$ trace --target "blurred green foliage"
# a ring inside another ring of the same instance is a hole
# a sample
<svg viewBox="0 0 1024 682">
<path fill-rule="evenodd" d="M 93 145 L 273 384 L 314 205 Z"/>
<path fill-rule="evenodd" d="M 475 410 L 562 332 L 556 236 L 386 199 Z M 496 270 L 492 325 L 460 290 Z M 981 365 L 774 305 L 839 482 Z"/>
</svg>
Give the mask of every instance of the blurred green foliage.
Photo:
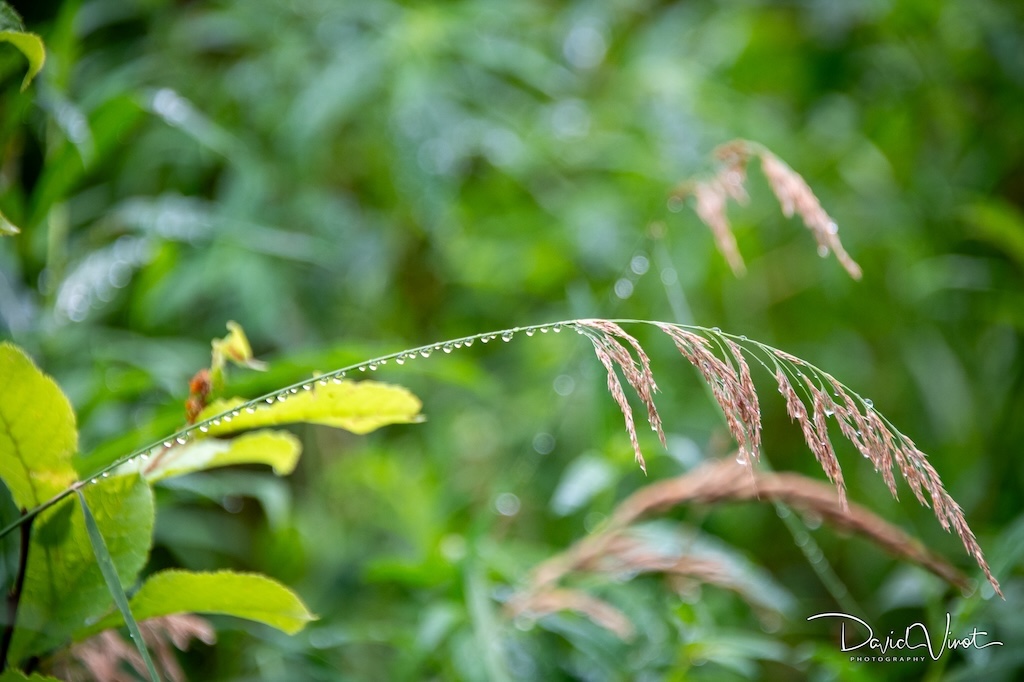
<svg viewBox="0 0 1024 682">
<path fill-rule="evenodd" d="M 571 612 L 522 623 L 505 618 L 500 605 L 537 564 L 592 529 L 627 493 L 732 448 L 717 408 L 666 339 L 642 335 L 664 394 L 658 399 L 670 436 L 667 454 L 645 438 L 650 478 L 640 475 L 588 343 L 565 333 L 481 346 L 376 372 L 422 396 L 428 421 L 358 439 L 320 427 L 298 428 L 307 454 L 290 480 L 239 469 L 180 479 L 157 491 L 156 547 L 149 567 L 259 570 L 294 586 L 321 619 L 296 638 L 224 621 L 218 644 L 184 657 L 195 679 L 993 679 L 1015 680 L 1024 664 L 1021 567 L 1024 413 L 1024 130 L 1018 121 L 1024 87 L 1024 8 L 1009 0 L 927 0 L 498 2 L 43 0 L 14 4 L 48 48 L 46 67 L 24 93 L 25 57 L 0 44 L 0 212 L 23 232 L 0 240 L 0 334 L 24 347 L 69 394 L 79 415 L 83 467 L 109 460 L 180 425 L 189 381 L 230 318 L 245 326 L 257 355 L 272 362 L 267 374 L 234 378 L 232 392 L 251 396 L 322 370 L 414 345 L 490 329 L 579 316 L 650 318 L 714 325 L 782 347 L 826 369 L 866 396 L 926 452 L 963 508 L 1004 585 L 1007 599 L 963 598 L 859 540 L 815 528 L 810 535 L 862 614 L 886 632 L 920 619 L 939 624 L 948 609 L 966 629 L 982 625 L 1008 646 L 950 654 L 934 664 L 850 664 L 830 631 L 805 617 L 839 608 L 783 522 L 765 505 L 695 508 L 672 513 L 675 532 L 708 534 L 769 573 L 794 599 L 783 617 L 764 621 L 736 597 L 708 587 L 678 595 L 655 577 L 585 585 L 629 615 L 639 635 L 629 644 Z M 692 211 L 665 204 L 672 186 L 705 168 L 712 147 L 736 136 L 760 141 L 803 174 L 839 225 L 844 242 L 866 275 L 853 283 L 832 259 L 821 259 L 799 221 L 783 219 L 764 181 L 752 177 L 750 206 L 730 210 L 749 273 L 735 279 Z M 893 502 L 876 474 L 850 449 L 839 451 L 854 498 L 969 569 L 958 543 L 913 501 Z M 774 468 L 820 474 L 779 401 L 764 393 L 765 456 Z"/>
</svg>

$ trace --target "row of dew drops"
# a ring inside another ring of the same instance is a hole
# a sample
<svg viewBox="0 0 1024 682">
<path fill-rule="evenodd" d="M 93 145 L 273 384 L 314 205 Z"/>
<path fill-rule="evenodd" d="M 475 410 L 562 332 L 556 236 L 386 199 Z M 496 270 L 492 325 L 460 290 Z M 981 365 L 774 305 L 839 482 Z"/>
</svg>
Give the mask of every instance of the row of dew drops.
<svg viewBox="0 0 1024 682">
<path fill-rule="evenodd" d="M 531 338 L 537 333 L 560 332 L 564 328 L 574 329 L 579 335 L 593 331 L 576 321 L 562 321 L 524 327 L 517 327 L 496 332 L 490 332 L 424 346 L 381 357 L 320 375 L 304 382 L 294 384 L 241 404 L 231 410 L 194 424 L 163 440 L 142 448 L 114 461 L 86 482 L 94 485 L 104 478 L 108 478 L 115 469 L 138 459 L 145 461 L 177 446 L 185 445 L 190 441 L 209 432 L 210 428 L 229 423 L 244 412 L 252 415 L 261 407 L 286 401 L 289 397 L 303 391 L 311 391 L 318 385 L 341 384 L 349 373 L 375 371 L 392 360 L 399 365 L 418 358 L 428 358 L 435 352 L 449 354 L 458 349 L 471 347 L 476 341 L 485 344 L 500 338 L 504 342 L 509 342 L 520 332 Z"/>
<path fill-rule="evenodd" d="M 81 483 L 98 483 L 100 479 L 109 477 L 114 469 L 138 459 L 145 461 L 174 447 L 184 445 L 193 439 L 209 432 L 210 428 L 229 423 L 243 412 L 252 414 L 262 407 L 284 401 L 301 391 L 312 391 L 316 385 L 325 386 L 331 383 L 341 384 L 349 373 L 374 371 L 393 360 L 398 366 L 418 358 L 429 358 L 435 352 L 449 354 L 458 349 L 471 347 L 476 341 L 486 344 L 499 338 L 504 342 L 509 342 L 520 332 L 531 338 L 537 333 L 560 332 L 564 328 L 572 329 L 583 336 L 595 333 L 595 329 L 578 320 L 569 320 L 489 332 L 424 346 L 387 355 L 317 376 L 306 381 L 291 385 L 241 404 L 231 410 L 189 426 L 165 439 L 151 444 L 114 461 L 91 478 Z M 723 334 L 719 328 L 703 329 L 696 327 L 694 329 L 718 335 Z M 871 400 L 861 398 L 866 410 L 871 410 L 873 405 Z M 748 342 L 747 336 L 739 337 L 742 342 Z M 827 416 L 831 416 L 832 410 L 828 410 Z"/>
</svg>

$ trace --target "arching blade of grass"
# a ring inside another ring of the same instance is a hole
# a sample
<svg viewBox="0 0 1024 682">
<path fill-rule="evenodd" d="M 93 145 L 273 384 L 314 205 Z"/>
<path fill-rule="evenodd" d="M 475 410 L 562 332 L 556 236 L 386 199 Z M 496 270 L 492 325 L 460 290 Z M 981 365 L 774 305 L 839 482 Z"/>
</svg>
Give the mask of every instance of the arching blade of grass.
<svg viewBox="0 0 1024 682">
<path fill-rule="evenodd" d="M 76 491 L 82 508 L 89 536 L 98 564 L 113 598 L 124 619 L 130 634 L 140 653 L 146 665 L 149 676 L 152 682 L 161 682 L 144 641 L 140 629 L 130 610 L 129 604 L 114 563 L 95 519 L 81 491 Z"/>
</svg>

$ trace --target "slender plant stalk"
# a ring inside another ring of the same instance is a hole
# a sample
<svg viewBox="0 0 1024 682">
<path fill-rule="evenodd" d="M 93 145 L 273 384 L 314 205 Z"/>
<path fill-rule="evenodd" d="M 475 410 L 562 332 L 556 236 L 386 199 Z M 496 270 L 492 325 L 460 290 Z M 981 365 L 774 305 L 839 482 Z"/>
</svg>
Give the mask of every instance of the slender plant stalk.
<svg viewBox="0 0 1024 682">
<path fill-rule="evenodd" d="M 20 526 L 19 561 L 14 583 L 7 597 L 6 603 L 8 621 L 0 637 L 0 672 L 5 671 L 7 664 L 7 657 L 13 637 L 17 620 L 17 615 L 26 575 L 31 536 L 32 519 L 30 519 Z M 23 515 L 26 510 L 22 510 Z"/>
<path fill-rule="evenodd" d="M 895 498 L 897 491 L 893 468 L 899 471 L 921 504 L 931 507 L 944 529 L 955 532 L 997 593 L 1002 593 L 958 504 L 949 496 L 926 456 L 867 400 L 821 369 L 772 346 L 713 328 L 648 320 L 624 319 L 610 320 L 576 319 L 476 334 L 391 353 L 294 383 L 189 425 L 165 438 L 136 450 L 102 467 L 89 479 L 79 481 L 1 530 L 0 539 L 42 512 L 133 459 L 159 457 L 169 449 L 203 437 L 211 428 L 240 415 L 329 383 L 340 383 L 350 374 L 370 372 L 390 362 L 400 365 L 420 358 L 498 339 L 508 342 L 518 335 L 531 335 L 571 329 L 588 338 L 608 373 L 608 387 L 623 413 L 638 463 L 644 466 L 631 409 L 618 376 L 619 372 L 645 405 L 651 427 L 664 439 L 661 421 L 652 397 L 657 390 L 648 358 L 638 341 L 622 329 L 622 324 L 653 326 L 669 336 L 682 354 L 703 377 L 726 416 L 727 426 L 740 447 L 740 460 L 749 465 L 760 456 L 760 407 L 746 358 L 756 361 L 774 376 L 792 420 L 799 423 L 808 445 L 845 504 L 845 484 L 829 435 L 828 419 L 833 417 L 845 437 L 874 465 Z"/>
</svg>

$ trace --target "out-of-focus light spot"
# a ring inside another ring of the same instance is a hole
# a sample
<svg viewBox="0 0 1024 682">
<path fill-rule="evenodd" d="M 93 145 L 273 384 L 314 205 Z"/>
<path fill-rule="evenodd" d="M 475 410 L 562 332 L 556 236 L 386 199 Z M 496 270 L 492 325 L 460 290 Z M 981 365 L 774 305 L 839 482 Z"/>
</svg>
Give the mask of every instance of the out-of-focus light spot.
<svg viewBox="0 0 1024 682">
<path fill-rule="evenodd" d="M 537 434 L 534 438 L 532 444 L 534 450 L 538 453 L 544 455 L 551 453 L 555 446 L 555 439 L 551 434 L 542 432 Z"/>
<path fill-rule="evenodd" d="M 565 374 L 557 376 L 553 383 L 553 387 L 556 393 L 561 396 L 567 396 L 573 393 L 575 386 L 575 381 L 571 376 Z"/>
<path fill-rule="evenodd" d="M 519 512 L 521 505 L 519 498 L 515 494 L 506 492 L 499 495 L 495 502 L 495 507 L 499 514 L 509 517 L 514 516 Z"/>
<path fill-rule="evenodd" d="M 563 47 L 564 55 L 570 64 L 580 69 L 591 69 L 599 65 L 604 59 L 607 48 L 605 39 L 600 30 L 590 22 L 580 22 L 573 27 L 566 38 Z"/>
<path fill-rule="evenodd" d="M 650 264 L 648 258 L 643 254 L 637 254 L 631 259 L 630 268 L 633 273 L 637 275 L 643 275 L 648 271 Z"/>
<path fill-rule="evenodd" d="M 584 137 L 589 133 L 591 122 L 591 117 L 586 107 L 580 100 L 568 99 L 555 104 L 552 108 L 550 118 L 550 123 L 553 134 L 560 139 L 572 139 Z"/>
</svg>

